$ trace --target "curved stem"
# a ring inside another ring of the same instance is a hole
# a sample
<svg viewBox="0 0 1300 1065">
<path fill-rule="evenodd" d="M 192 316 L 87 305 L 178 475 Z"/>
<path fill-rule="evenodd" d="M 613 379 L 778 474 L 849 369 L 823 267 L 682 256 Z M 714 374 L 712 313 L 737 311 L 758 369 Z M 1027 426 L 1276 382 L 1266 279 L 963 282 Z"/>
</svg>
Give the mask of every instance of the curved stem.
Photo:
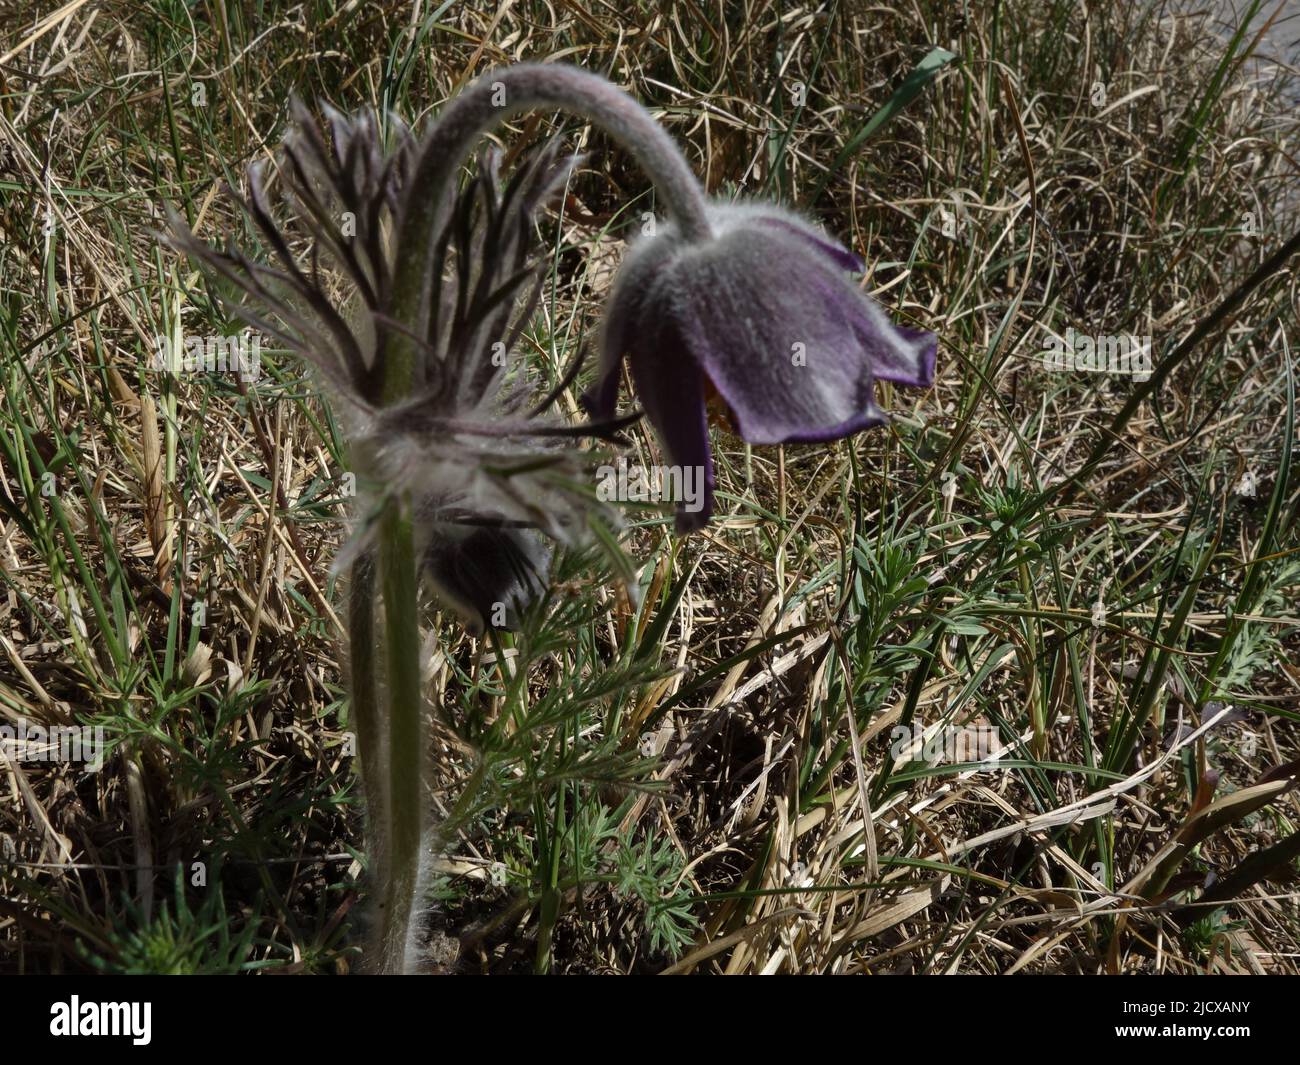
<svg viewBox="0 0 1300 1065">
<path fill-rule="evenodd" d="M 486 73 L 447 105 L 424 141 L 403 195 L 394 277 L 393 316 L 422 337 L 427 331 L 429 308 L 426 303 L 436 241 L 450 205 L 456 173 L 481 135 L 518 113 L 548 106 L 588 118 L 628 149 L 651 180 L 687 240 L 702 240 L 710 236 L 705 194 L 677 144 L 642 105 L 601 76 L 576 67 L 556 64 L 522 64 Z M 385 404 L 399 400 L 409 394 L 416 348 L 409 339 L 398 334 L 388 355 L 383 396 Z"/>
</svg>

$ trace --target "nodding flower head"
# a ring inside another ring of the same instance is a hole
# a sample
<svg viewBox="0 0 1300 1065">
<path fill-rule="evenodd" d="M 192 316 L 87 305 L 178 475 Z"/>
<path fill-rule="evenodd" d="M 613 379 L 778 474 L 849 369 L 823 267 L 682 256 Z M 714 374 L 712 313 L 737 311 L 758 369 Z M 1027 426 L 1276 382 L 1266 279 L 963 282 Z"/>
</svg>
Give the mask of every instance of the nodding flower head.
<svg viewBox="0 0 1300 1065">
<path fill-rule="evenodd" d="M 569 445 L 574 436 L 608 436 L 622 424 L 569 426 L 550 414 L 551 406 L 577 373 L 575 364 L 545 396 L 533 388 L 515 350 L 537 306 L 545 265 L 536 261 L 535 214 L 566 180 L 578 159 L 561 158 L 556 140 L 536 152 L 503 181 L 495 148 L 481 156 L 475 173 L 459 192 L 450 185 L 443 220 L 432 241 L 436 266 L 424 282 L 418 330 L 392 316 L 394 290 L 401 282 L 392 245 L 403 194 L 417 158 L 412 134 L 393 118 L 385 124 L 369 112 L 350 118 L 327 109 L 327 130 L 295 101 L 292 128 L 284 143 L 274 180 L 256 163 L 247 172 L 248 197 L 238 201 L 277 262 L 256 262 L 232 246 L 219 250 L 198 239 L 180 217 L 171 215 L 169 243 L 205 264 L 237 294 L 227 305 L 233 314 L 298 354 L 314 366 L 340 403 L 360 479 L 372 489 L 371 507 L 362 513 L 357 535 L 334 563 L 339 568 L 367 548 L 379 502 L 395 493 L 412 498 L 428 580 L 474 629 L 488 623 L 511 627 L 521 608 L 543 588 L 550 556 L 530 529 L 566 542 L 582 537 L 593 507 L 581 452 Z M 385 396 L 385 382 L 397 340 L 417 353 L 409 389 L 394 401 Z M 268 188 L 278 183 L 289 217 L 281 223 Z M 294 248 L 304 236 L 307 250 L 304 264 Z"/>
<path fill-rule="evenodd" d="M 703 468 L 706 488 L 705 507 L 692 512 L 679 505 L 676 526 L 681 533 L 704 526 L 712 509 L 714 481 L 705 403 L 715 390 L 727 406 L 740 437 L 755 445 L 834 440 L 887 421 L 873 394 L 877 379 L 921 388 L 933 382 L 937 340 L 932 333 L 895 325 L 874 301 L 849 280 L 849 272 L 862 272 L 863 262 L 800 217 L 772 206 L 740 204 L 709 206 L 710 237 L 688 239 L 671 221 L 634 243 L 616 279 L 604 320 L 600 374 L 585 403 L 596 419 L 611 417 L 616 404 L 622 358 L 626 355 L 641 403 L 675 465 Z"/>
</svg>

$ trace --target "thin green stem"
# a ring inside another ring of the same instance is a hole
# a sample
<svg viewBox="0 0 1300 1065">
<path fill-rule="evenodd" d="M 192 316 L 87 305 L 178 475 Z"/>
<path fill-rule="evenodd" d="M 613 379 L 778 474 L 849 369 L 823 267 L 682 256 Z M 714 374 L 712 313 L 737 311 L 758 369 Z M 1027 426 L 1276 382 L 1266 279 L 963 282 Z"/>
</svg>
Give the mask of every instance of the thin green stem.
<svg viewBox="0 0 1300 1065">
<path fill-rule="evenodd" d="M 382 972 L 396 973 L 408 970 L 413 919 L 420 905 L 419 888 L 424 820 L 425 738 L 416 589 L 417 585 L 412 523 L 395 500 L 386 505 L 380 532 L 380 576 L 384 608 L 388 682 L 388 841 L 387 882 L 381 911 L 379 968 Z"/>
<path fill-rule="evenodd" d="M 369 876 L 374 884 L 387 883 L 386 865 L 389 855 L 387 811 L 389 807 L 384 752 L 388 743 L 383 728 L 383 708 L 380 704 L 376 658 L 375 602 L 375 577 L 373 556 L 364 556 L 352 566 L 348 606 L 349 663 L 352 725 L 355 732 L 365 798 L 369 847 Z"/>
</svg>

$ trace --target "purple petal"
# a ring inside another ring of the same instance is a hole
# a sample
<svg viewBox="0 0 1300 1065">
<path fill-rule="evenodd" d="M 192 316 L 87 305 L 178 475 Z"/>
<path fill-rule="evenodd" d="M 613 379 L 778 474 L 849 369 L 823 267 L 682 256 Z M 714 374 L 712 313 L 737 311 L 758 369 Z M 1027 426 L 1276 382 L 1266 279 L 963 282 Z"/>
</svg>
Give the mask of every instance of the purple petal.
<svg viewBox="0 0 1300 1065">
<path fill-rule="evenodd" d="M 865 261 L 832 239 L 810 228 L 794 224 L 787 219 L 764 217 L 760 219 L 763 223 L 797 236 L 819 250 L 844 270 L 853 273 L 865 273 Z"/>
<path fill-rule="evenodd" d="M 594 420 L 609 420 L 616 410 L 620 380 L 619 371 L 623 357 L 631 352 L 639 334 L 645 327 L 641 319 L 646 315 L 646 294 L 653 280 L 665 267 L 681 246 L 674 227 L 666 224 L 656 237 L 644 237 L 633 244 L 616 276 L 601 329 L 600 356 L 596 379 L 592 387 L 583 397 L 583 405 Z"/>
<path fill-rule="evenodd" d="M 798 238 L 821 252 L 842 269 L 851 273 L 862 273 L 866 270 L 864 261 L 827 234 L 798 215 L 770 204 L 735 204 L 713 209 L 721 231 L 758 225 L 775 229 Z"/>
<path fill-rule="evenodd" d="M 688 509 L 689 501 L 678 501 L 676 509 L 676 531 L 683 534 L 704 527 L 712 513 L 714 497 L 714 473 L 710 447 L 703 383 L 698 368 L 683 351 L 680 338 L 661 321 L 657 328 L 650 328 L 633 345 L 630 366 L 640 400 L 672 463 L 684 472 L 690 470 L 696 484 L 703 484 L 702 499 L 695 502 L 699 509 Z"/>
<path fill-rule="evenodd" d="M 870 399 L 867 408 L 861 413 L 837 425 L 822 429 L 816 429 L 790 435 L 784 442 L 793 443 L 809 443 L 830 441 L 843 438 L 863 430 L 888 423 L 890 417 Z"/>
<path fill-rule="evenodd" d="M 878 379 L 913 387 L 929 387 L 933 383 L 937 351 L 937 336 L 932 332 L 894 325 L 874 301 L 864 295 L 866 314 L 854 329 L 859 341 L 871 359 L 874 376 Z"/>
<path fill-rule="evenodd" d="M 894 339 L 895 327 L 840 271 L 798 237 L 767 227 L 735 228 L 709 244 L 684 253 L 651 292 L 650 300 L 667 302 L 690 353 L 733 410 L 741 437 L 754 444 L 830 440 L 882 422 L 885 417 L 874 402 L 875 352 L 888 354 L 879 369 L 881 376 L 897 376 L 906 354 L 920 343 L 914 338 Z"/>
</svg>

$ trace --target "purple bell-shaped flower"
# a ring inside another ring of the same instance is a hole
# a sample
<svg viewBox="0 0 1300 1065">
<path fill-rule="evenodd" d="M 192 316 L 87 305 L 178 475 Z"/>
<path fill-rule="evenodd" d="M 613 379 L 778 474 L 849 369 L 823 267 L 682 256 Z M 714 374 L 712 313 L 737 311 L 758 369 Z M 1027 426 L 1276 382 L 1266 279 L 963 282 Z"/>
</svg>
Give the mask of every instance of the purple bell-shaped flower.
<svg viewBox="0 0 1300 1065">
<path fill-rule="evenodd" d="M 768 205 L 713 205 L 707 210 L 712 236 L 688 240 L 674 223 L 660 224 L 657 232 L 634 243 L 616 279 L 603 326 L 601 368 L 586 404 L 596 418 L 610 418 L 616 405 L 621 361 L 626 355 L 641 403 L 675 465 L 702 469 L 706 490 L 704 507 L 691 512 L 678 505 L 677 528 L 680 533 L 703 527 L 712 509 L 713 471 L 705 409 L 711 387 L 726 402 L 739 435 L 754 445 L 834 440 L 888 420 L 873 396 L 877 379 L 920 388 L 932 384 L 936 353 L 935 334 L 899 326 L 847 276 L 864 268 L 858 259 L 799 216 Z"/>
</svg>

